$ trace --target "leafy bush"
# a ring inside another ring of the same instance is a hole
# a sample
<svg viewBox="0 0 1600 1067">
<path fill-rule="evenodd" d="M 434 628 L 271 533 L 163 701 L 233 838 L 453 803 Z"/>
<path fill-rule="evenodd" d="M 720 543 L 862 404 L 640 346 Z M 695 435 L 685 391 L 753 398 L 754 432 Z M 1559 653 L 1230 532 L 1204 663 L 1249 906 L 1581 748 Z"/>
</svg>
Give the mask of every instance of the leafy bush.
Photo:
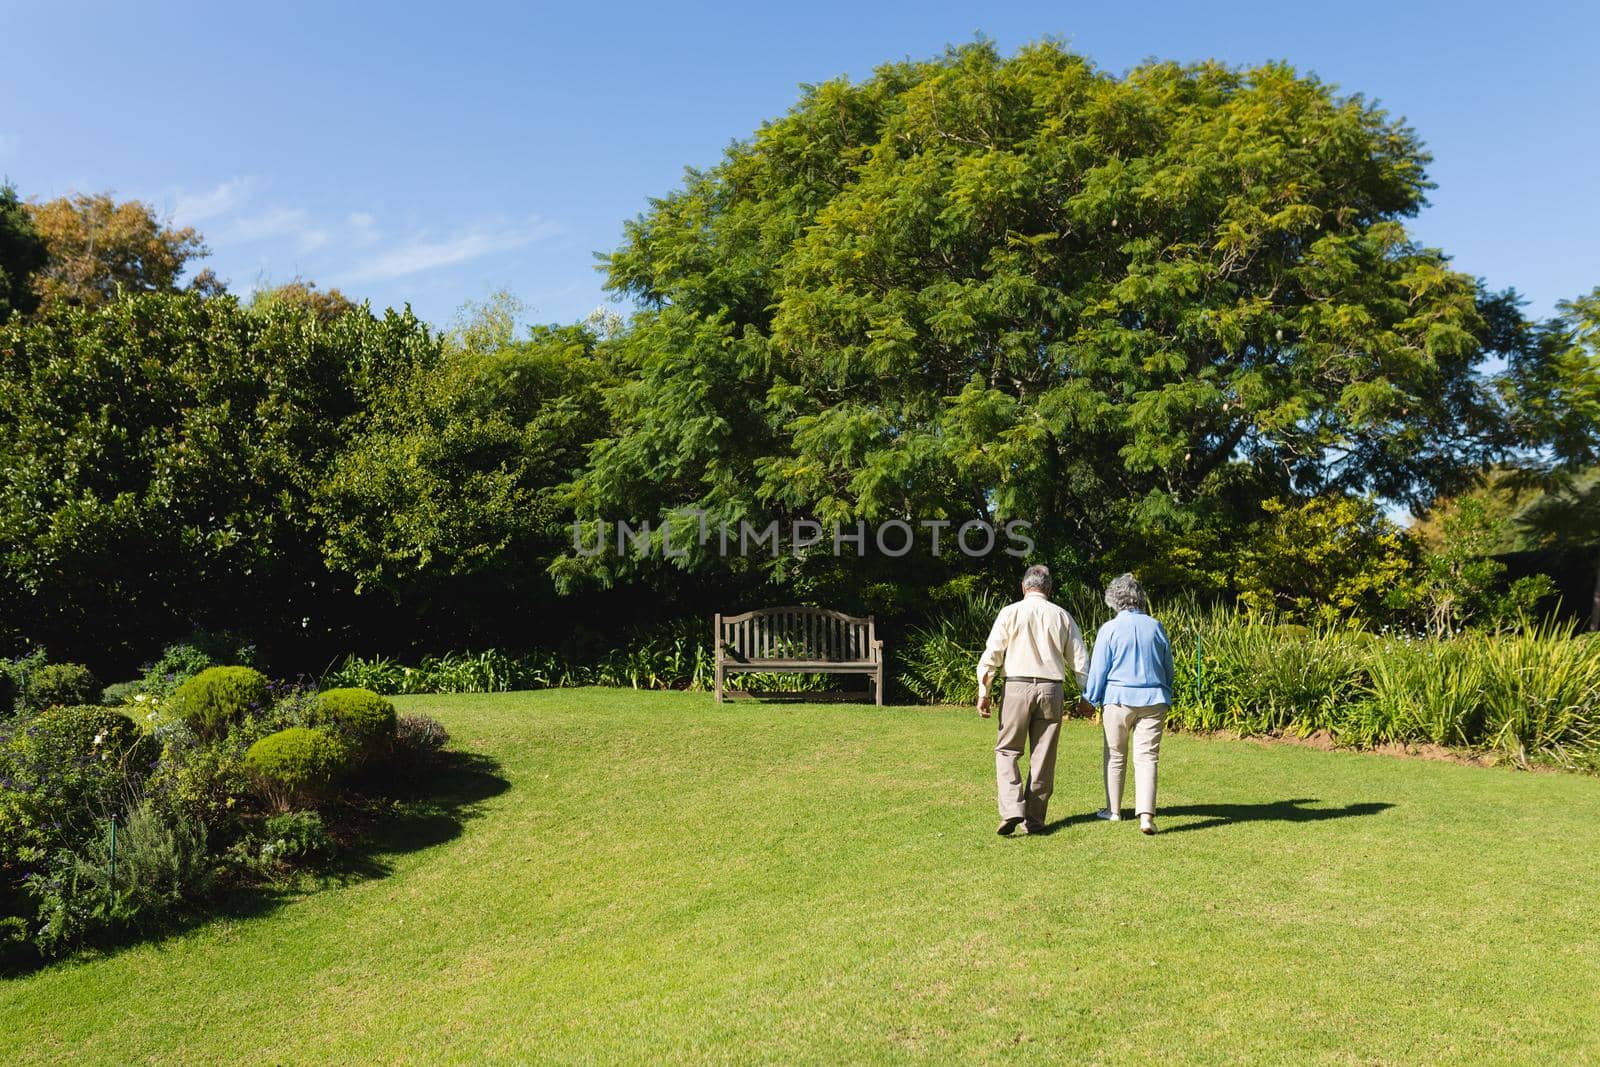
<svg viewBox="0 0 1600 1067">
<path fill-rule="evenodd" d="M 442 749 L 449 739 L 449 735 L 441 723 L 433 717 L 421 714 L 400 716 L 397 721 L 395 743 L 396 753 L 403 758 L 422 759 Z"/>
<path fill-rule="evenodd" d="M 156 757 L 155 744 L 126 715 L 100 707 L 56 707 L 0 728 L 0 867 L 35 864 L 49 853 L 71 845 L 98 814 L 115 809 L 146 777 Z"/>
<path fill-rule="evenodd" d="M 166 646 L 160 658 L 145 667 L 143 677 L 139 683 L 140 691 L 159 697 L 170 696 L 186 681 L 210 667 L 229 664 L 253 667 L 257 665 L 255 646 L 239 635 L 229 632 L 215 632 L 200 630 L 187 641 Z"/>
<path fill-rule="evenodd" d="M 45 649 L 36 649 L 27 655 L 11 659 L 0 660 L 0 717 L 25 710 L 27 706 L 26 697 L 33 673 L 47 663 Z M 5 700 L 7 691 L 10 695 L 10 701 Z"/>
<path fill-rule="evenodd" d="M 222 840 L 234 836 L 238 828 L 241 807 L 252 794 L 252 782 L 245 768 L 243 754 L 234 742 L 200 743 L 186 725 L 180 721 L 160 731 L 165 737 L 160 761 L 148 784 L 148 793 L 170 812 L 204 826 L 215 839 Z"/>
<path fill-rule="evenodd" d="M 59 706 L 78 706 L 95 704 L 100 700 L 101 686 L 91 671 L 81 664 L 62 663 L 45 665 L 32 672 L 24 697 L 25 707 L 34 711 Z"/>
<path fill-rule="evenodd" d="M 263 864 L 281 863 L 290 864 L 325 859 L 335 851 L 334 842 L 327 832 L 321 814 L 311 810 L 285 812 L 268 818 L 263 822 L 258 857 Z"/>
<path fill-rule="evenodd" d="M 270 694 L 268 679 L 250 666 L 208 667 L 178 687 L 172 698 L 172 710 L 203 736 L 219 736 L 250 713 L 264 708 L 269 704 Z"/>
<path fill-rule="evenodd" d="M 112 707 L 120 707 L 133 704 L 138 696 L 144 693 L 145 689 L 142 682 L 136 680 L 113 683 L 104 687 L 101 692 L 99 701 L 102 705 Z"/>
<path fill-rule="evenodd" d="M 415 667 L 406 667 L 387 657 L 365 658 L 352 655 L 322 680 L 325 686 L 359 686 L 384 694 L 498 692 L 586 685 L 602 685 L 643 689 L 673 689 L 708 690 L 714 682 L 714 662 L 707 620 L 688 619 L 636 631 L 623 646 L 585 657 L 544 650 L 516 656 L 497 650 L 423 657 Z M 824 688 L 826 678 L 794 675 L 775 680 L 788 689 Z M 729 683 L 748 688 L 773 687 L 773 676 L 748 675 Z"/>
<path fill-rule="evenodd" d="M 184 902 L 202 898 L 211 890 L 212 874 L 204 827 L 164 814 L 148 800 L 134 805 L 116 831 L 114 853 L 109 819 L 90 836 L 80 852 L 61 851 L 54 859 L 50 871 L 32 874 L 26 885 L 38 904 L 38 930 L 34 940 L 42 955 L 54 956 L 81 943 L 125 931 L 147 931 L 168 925 Z"/>
<path fill-rule="evenodd" d="M 264 800 L 277 811 L 310 806 L 326 796 L 332 785 L 350 769 L 353 758 L 352 745 L 332 731 L 319 728 L 292 727 L 269 735 L 251 745 L 244 757 L 244 768 L 250 775 Z"/>
<path fill-rule="evenodd" d="M 394 706 L 389 700 L 368 689 L 352 687 L 323 690 L 313 698 L 310 708 L 309 725 L 329 727 L 351 742 L 363 761 L 379 757 L 389 749 L 395 740 L 397 718 Z"/>
<path fill-rule="evenodd" d="M 1200 687 L 1178 706 L 1176 724 L 1211 730 L 1226 729 L 1249 735 L 1292 729 L 1303 734 L 1330 727 L 1340 708 L 1351 699 L 1363 683 L 1365 637 L 1345 631 L 1276 625 L 1257 616 L 1233 617 L 1227 625 L 1205 631 L 1201 644 L 1205 667 Z"/>
</svg>

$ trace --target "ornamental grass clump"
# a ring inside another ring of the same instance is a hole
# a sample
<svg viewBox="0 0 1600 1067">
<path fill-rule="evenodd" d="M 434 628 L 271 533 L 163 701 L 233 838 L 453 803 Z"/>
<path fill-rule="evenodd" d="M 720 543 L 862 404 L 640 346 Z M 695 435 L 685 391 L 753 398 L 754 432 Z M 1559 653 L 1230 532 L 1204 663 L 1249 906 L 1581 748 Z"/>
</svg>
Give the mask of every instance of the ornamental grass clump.
<svg viewBox="0 0 1600 1067">
<path fill-rule="evenodd" d="M 1483 693 L 1483 746 L 1504 753 L 1522 766 L 1536 758 L 1570 768 L 1600 766 L 1600 641 L 1574 638 L 1574 624 L 1549 622 L 1525 627 L 1518 633 L 1474 637 L 1485 673 Z"/>
<path fill-rule="evenodd" d="M 203 737 L 219 737 L 248 714 L 266 708 L 270 702 L 270 690 L 267 678 L 254 668 L 239 666 L 210 667 L 183 683 L 174 693 L 171 704 L 172 710 Z"/>
</svg>

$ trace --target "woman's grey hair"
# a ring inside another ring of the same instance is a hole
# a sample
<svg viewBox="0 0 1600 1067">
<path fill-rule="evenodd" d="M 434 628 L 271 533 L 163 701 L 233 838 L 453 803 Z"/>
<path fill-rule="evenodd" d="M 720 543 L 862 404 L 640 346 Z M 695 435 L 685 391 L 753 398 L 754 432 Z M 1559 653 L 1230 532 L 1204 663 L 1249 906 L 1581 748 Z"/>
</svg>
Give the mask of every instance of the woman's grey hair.
<svg viewBox="0 0 1600 1067">
<path fill-rule="evenodd" d="M 1022 586 L 1025 591 L 1037 590 L 1049 596 L 1053 590 L 1053 581 L 1048 567 L 1041 564 L 1029 566 L 1023 575 Z"/>
<path fill-rule="evenodd" d="M 1115 611 L 1131 610 L 1143 612 L 1147 609 L 1147 598 L 1141 585 L 1131 573 L 1124 573 L 1111 581 L 1106 588 L 1104 599 L 1106 604 Z"/>
</svg>

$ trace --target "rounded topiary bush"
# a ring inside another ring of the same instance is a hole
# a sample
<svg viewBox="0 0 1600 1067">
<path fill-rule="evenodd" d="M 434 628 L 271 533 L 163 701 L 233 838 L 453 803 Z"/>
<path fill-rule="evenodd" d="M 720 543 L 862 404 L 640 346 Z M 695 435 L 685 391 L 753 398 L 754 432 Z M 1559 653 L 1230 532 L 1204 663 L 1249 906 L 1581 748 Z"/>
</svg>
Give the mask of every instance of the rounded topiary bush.
<svg viewBox="0 0 1600 1067">
<path fill-rule="evenodd" d="M 264 799 L 277 810 L 284 811 L 309 805 L 325 797 L 331 788 L 351 767 L 353 752 L 351 744 L 332 731 L 320 728 L 292 727 L 266 736 L 251 745 L 244 757 L 245 767 Z"/>
<path fill-rule="evenodd" d="M 328 727 L 357 745 L 363 760 L 384 754 L 393 744 L 396 736 L 397 717 L 394 705 L 386 698 L 368 689 L 351 687 L 331 689 L 321 692 L 313 699 L 309 716 L 313 725 Z"/>
<path fill-rule="evenodd" d="M 25 696 L 27 705 L 35 710 L 59 706 L 77 706 L 94 704 L 100 700 L 101 685 L 90 670 L 82 664 L 63 663 L 45 665 L 32 673 Z"/>
<path fill-rule="evenodd" d="M 266 707 L 269 702 L 268 678 L 252 668 L 240 666 L 210 667 L 182 683 L 173 695 L 172 710 L 196 731 L 209 736 L 218 736 L 251 711 Z"/>
</svg>

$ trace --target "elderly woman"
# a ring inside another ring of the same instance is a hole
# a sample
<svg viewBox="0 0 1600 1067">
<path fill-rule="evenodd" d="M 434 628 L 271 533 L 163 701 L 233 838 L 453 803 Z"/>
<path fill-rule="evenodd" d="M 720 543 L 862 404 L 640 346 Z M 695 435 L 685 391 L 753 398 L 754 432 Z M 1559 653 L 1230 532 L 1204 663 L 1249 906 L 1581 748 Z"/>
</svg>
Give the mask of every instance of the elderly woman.
<svg viewBox="0 0 1600 1067">
<path fill-rule="evenodd" d="M 1160 739 L 1172 698 L 1173 663 L 1169 640 L 1161 624 L 1146 613 L 1147 602 L 1144 590 L 1132 574 L 1123 574 L 1108 584 L 1104 601 L 1118 614 L 1100 628 L 1095 639 L 1084 697 L 1102 708 L 1106 807 L 1096 814 L 1100 819 L 1121 820 L 1121 804 L 1130 736 L 1132 740 L 1136 807 L 1142 833 L 1155 834 L 1154 820 Z"/>
</svg>

